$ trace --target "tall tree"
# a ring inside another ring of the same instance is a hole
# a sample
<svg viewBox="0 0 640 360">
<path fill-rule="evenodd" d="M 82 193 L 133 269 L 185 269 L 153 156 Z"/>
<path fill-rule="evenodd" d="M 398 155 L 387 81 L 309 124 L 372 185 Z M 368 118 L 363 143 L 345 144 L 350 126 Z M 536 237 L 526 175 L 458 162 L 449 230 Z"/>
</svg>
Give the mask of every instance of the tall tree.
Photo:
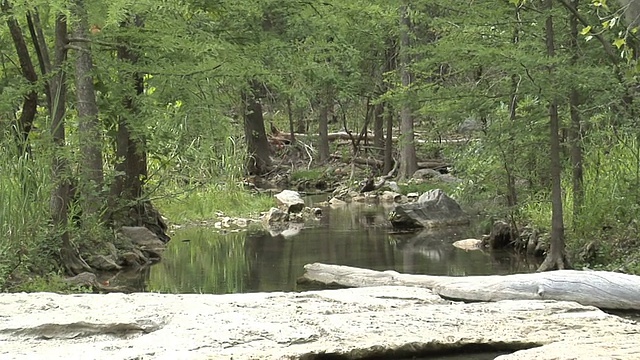
<svg viewBox="0 0 640 360">
<path fill-rule="evenodd" d="M 549 110 L 550 148 L 550 171 L 552 187 L 551 192 L 552 215 L 551 223 L 550 248 L 543 263 L 541 265 L 538 270 L 541 271 L 570 268 L 571 266 L 566 255 L 564 233 L 563 210 L 561 180 L 561 173 L 562 167 L 560 159 L 561 150 L 560 145 L 558 106 L 556 93 L 552 91 L 550 96 L 548 110 Z M 545 0 L 546 10 L 548 12 L 545 25 L 546 45 L 548 57 L 552 59 L 555 57 L 555 40 L 553 16 L 552 12 L 553 8 L 553 0 Z M 553 78 L 554 66 L 549 64 L 550 78 Z"/>
<path fill-rule="evenodd" d="M 399 147 L 400 157 L 399 178 L 410 178 L 417 169 L 417 157 L 415 148 L 414 133 L 414 124 L 412 111 L 409 96 L 411 81 L 410 62 L 411 64 L 410 47 L 411 43 L 410 41 L 411 21 L 409 15 L 409 6 L 407 1 L 404 1 L 400 7 L 400 49 L 399 64 L 402 87 L 405 93 L 400 112 L 400 142 Z"/>
<path fill-rule="evenodd" d="M 88 16 L 85 0 L 75 0 L 74 11 L 76 18 L 72 40 L 73 48 L 77 50 L 75 65 L 76 99 L 76 106 L 78 114 L 81 162 L 79 167 L 80 175 L 79 187 L 82 202 L 81 206 L 85 217 L 96 216 L 103 208 L 104 204 L 102 190 L 104 180 L 102 150 L 102 131 L 99 123 L 93 74 L 93 64 Z"/>
</svg>

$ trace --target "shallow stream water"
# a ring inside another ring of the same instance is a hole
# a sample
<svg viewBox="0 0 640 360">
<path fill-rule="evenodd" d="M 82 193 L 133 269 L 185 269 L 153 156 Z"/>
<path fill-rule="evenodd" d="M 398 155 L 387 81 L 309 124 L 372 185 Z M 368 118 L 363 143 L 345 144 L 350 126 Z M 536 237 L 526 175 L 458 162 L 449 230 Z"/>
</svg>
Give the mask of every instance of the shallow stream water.
<svg viewBox="0 0 640 360">
<path fill-rule="evenodd" d="M 459 250 L 451 245 L 454 241 L 482 235 L 473 227 L 459 227 L 425 231 L 415 234 L 392 234 L 385 221 L 389 210 L 377 205 L 353 204 L 343 208 L 326 209 L 322 218 L 293 237 L 273 236 L 261 231 L 221 234 L 214 229 L 199 227 L 180 229 L 173 235 L 162 261 L 152 267 L 137 286 L 139 290 L 172 293 L 236 293 L 266 291 L 292 291 L 303 290 L 295 282 L 303 273 L 303 265 L 315 262 L 345 265 L 381 270 L 393 270 L 406 273 L 440 275 L 476 275 L 503 274 L 533 271 L 538 266 L 507 252 L 488 252 Z"/>
</svg>

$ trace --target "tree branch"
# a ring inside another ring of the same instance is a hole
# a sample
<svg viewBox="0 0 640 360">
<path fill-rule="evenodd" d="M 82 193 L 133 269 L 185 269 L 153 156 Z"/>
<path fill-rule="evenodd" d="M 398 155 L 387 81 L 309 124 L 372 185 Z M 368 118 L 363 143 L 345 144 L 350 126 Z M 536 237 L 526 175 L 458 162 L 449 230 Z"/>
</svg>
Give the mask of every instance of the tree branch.
<svg viewBox="0 0 640 360">
<path fill-rule="evenodd" d="M 612 62 L 617 66 L 620 62 L 620 57 L 616 53 L 613 47 L 601 34 L 592 32 L 590 30 L 590 34 L 596 38 L 602 45 L 607 55 Z M 582 25 L 586 27 L 590 26 L 587 20 L 579 13 L 577 9 L 568 2 L 568 0 L 559 0 L 560 3 L 570 12 L 575 16 Z"/>
</svg>

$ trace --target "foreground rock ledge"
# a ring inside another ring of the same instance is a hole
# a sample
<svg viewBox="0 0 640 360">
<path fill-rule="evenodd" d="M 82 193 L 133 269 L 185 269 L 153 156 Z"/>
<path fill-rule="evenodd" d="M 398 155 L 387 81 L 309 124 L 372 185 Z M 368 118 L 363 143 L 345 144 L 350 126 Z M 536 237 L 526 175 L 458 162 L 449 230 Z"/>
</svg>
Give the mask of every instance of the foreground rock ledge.
<svg viewBox="0 0 640 360">
<path fill-rule="evenodd" d="M 386 286 L 299 293 L 264 293 L 221 295 L 169 295 L 148 293 L 95 295 L 61 295 L 46 293 L 22 294 L 0 294 L 0 359 L 278 359 L 315 358 L 309 354 L 328 353 L 343 356 L 337 358 L 354 359 L 375 355 L 407 355 L 411 351 L 425 352 L 463 347 L 470 344 L 488 344 L 500 349 L 521 349 L 548 344 L 548 350 L 531 352 L 521 351 L 502 359 L 597 359 L 621 358 L 640 358 L 640 327 L 633 322 L 572 302 L 540 301 L 503 301 L 492 303 L 454 303 L 446 301 L 424 288 Z M 612 353 L 611 343 L 625 346 Z"/>
</svg>

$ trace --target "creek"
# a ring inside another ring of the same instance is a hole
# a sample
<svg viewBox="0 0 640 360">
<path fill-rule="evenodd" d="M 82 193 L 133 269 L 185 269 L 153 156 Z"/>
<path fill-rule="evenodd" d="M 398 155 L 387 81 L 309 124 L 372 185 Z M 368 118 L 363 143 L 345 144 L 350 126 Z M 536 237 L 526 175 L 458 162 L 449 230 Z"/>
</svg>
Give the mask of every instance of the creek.
<svg viewBox="0 0 640 360">
<path fill-rule="evenodd" d="M 503 274 L 534 271 L 538 264 L 504 251 L 466 251 L 455 248 L 451 244 L 457 240 L 481 236 L 477 226 L 459 227 L 427 231 L 416 234 L 393 234 L 387 226 L 386 218 L 390 209 L 379 205 L 353 204 L 342 208 L 326 209 L 321 219 L 308 225 L 296 235 L 290 237 L 272 236 L 262 231 L 251 231 L 221 234 L 215 229 L 196 227 L 179 229 L 173 235 L 162 261 L 148 270 L 135 286 L 138 290 L 169 293 L 234 293 L 306 290 L 295 282 L 302 275 L 304 264 L 319 262 L 368 268 L 376 270 L 393 270 L 406 273 L 440 275 L 480 275 Z"/>
</svg>

